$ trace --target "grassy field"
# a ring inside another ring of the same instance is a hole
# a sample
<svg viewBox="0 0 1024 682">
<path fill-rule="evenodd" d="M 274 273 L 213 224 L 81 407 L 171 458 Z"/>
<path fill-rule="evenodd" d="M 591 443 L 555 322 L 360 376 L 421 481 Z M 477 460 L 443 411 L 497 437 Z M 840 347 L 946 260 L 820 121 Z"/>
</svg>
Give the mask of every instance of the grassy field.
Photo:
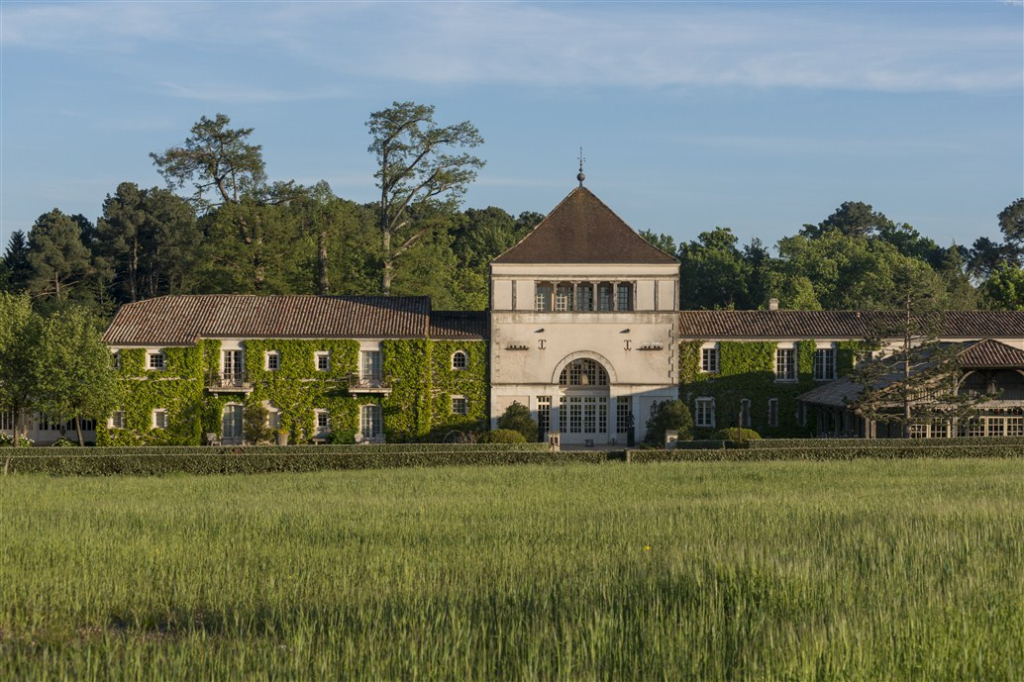
<svg viewBox="0 0 1024 682">
<path fill-rule="evenodd" d="M 881 462 L 541 466 L 421 469 L 221 477 L 57 478 L 24 475 L 0 478 L 0 680 L 310 679 L 439 680 L 1024 680 L 1024 460 L 916 461 Z"/>
</svg>

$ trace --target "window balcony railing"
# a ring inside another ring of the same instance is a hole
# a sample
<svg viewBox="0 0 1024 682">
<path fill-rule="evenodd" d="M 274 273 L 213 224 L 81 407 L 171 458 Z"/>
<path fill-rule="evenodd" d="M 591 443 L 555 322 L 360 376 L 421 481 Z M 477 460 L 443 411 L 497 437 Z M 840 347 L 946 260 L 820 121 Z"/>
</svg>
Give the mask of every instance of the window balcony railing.
<svg viewBox="0 0 1024 682">
<path fill-rule="evenodd" d="M 217 372 L 211 373 L 206 376 L 205 385 L 207 389 L 214 392 L 219 391 L 229 392 L 248 391 L 252 391 L 252 386 L 245 371 L 234 371 L 232 372 Z"/>
<path fill-rule="evenodd" d="M 391 393 L 391 386 L 380 376 L 366 375 L 355 373 L 349 375 L 348 382 L 349 392 L 354 393 Z"/>
</svg>

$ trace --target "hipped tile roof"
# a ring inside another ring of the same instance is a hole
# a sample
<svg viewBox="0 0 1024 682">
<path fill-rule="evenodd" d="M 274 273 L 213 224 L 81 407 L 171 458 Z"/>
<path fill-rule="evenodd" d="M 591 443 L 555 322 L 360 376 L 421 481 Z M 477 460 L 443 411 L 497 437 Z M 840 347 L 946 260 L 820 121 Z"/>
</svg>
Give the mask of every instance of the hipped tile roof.
<svg viewBox="0 0 1024 682">
<path fill-rule="evenodd" d="M 958 362 L 963 369 L 1024 368 L 1024 351 L 992 339 L 985 339 L 971 345 L 958 354 Z"/>
<path fill-rule="evenodd" d="M 158 297 L 122 306 L 104 335 L 104 342 L 113 345 L 175 345 L 190 344 L 202 338 L 426 338 L 430 324 L 430 301 L 429 297 L 323 296 L 281 295 L 271 296 L 240 295 L 183 295 Z"/>
<path fill-rule="evenodd" d="M 508 263 L 523 264 L 527 263 L 630 264 L 675 264 L 677 260 L 649 243 L 640 236 L 589 190 L 581 186 L 572 191 L 550 214 L 516 245 L 491 262 L 499 264 Z"/>
<path fill-rule="evenodd" d="M 896 312 L 823 311 L 798 311 L 788 310 L 766 311 L 720 311 L 681 311 L 679 315 L 681 337 L 697 339 L 741 338 L 871 338 L 884 329 L 895 329 L 899 327 L 901 314 Z M 1024 337 L 1024 312 L 1010 311 L 952 311 L 944 314 L 940 334 L 948 338 Z"/>
</svg>

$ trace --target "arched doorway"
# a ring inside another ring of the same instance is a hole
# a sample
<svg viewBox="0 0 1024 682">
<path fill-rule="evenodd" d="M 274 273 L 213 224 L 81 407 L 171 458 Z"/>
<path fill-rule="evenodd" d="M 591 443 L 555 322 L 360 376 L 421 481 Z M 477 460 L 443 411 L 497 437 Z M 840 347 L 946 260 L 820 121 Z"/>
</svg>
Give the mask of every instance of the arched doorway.
<svg viewBox="0 0 1024 682">
<path fill-rule="evenodd" d="M 584 445 L 605 444 L 610 442 L 609 425 L 610 385 L 609 373 L 601 363 L 591 358 L 583 357 L 569 361 L 559 373 L 559 430 L 563 443 Z"/>
</svg>

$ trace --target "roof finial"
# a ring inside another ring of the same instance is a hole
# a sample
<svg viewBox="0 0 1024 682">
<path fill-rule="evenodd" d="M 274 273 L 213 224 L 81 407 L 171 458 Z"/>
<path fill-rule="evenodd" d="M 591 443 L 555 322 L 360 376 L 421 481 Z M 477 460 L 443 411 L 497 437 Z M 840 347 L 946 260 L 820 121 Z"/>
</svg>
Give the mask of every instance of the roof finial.
<svg viewBox="0 0 1024 682">
<path fill-rule="evenodd" d="M 579 181 L 580 187 L 582 187 L 585 176 L 583 172 L 583 165 L 584 159 L 581 145 L 580 149 L 579 162 L 579 172 L 577 176 L 577 180 Z"/>
</svg>

